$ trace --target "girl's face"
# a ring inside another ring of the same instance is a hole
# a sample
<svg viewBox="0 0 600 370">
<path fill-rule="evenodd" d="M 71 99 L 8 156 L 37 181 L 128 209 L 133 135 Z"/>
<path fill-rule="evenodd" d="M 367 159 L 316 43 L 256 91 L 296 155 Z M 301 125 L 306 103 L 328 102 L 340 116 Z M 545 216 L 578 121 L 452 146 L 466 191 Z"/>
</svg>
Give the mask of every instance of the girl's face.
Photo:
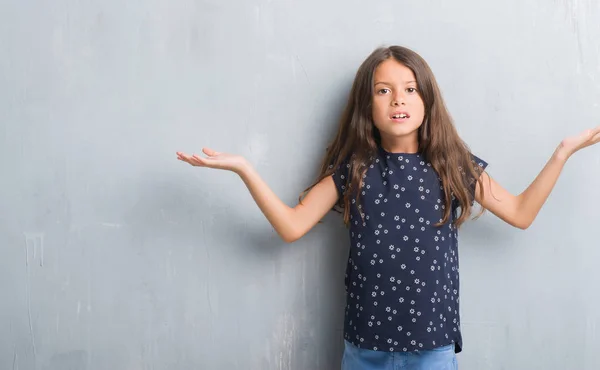
<svg viewBox="0 0 600 370">
<path fill-rule="evenodd" d="M 419 92 L 415 76 L 412 70 L 391 58 L 384 61 L 376 68 L 374 76 L 374 92 L 372 108 L 373 121 L 380 133 L 384 149 L 391 152 L 415 152 L 418 148 L 418 130 L 424 120 L 425 110 L 424 104 Z"/>
</svg>

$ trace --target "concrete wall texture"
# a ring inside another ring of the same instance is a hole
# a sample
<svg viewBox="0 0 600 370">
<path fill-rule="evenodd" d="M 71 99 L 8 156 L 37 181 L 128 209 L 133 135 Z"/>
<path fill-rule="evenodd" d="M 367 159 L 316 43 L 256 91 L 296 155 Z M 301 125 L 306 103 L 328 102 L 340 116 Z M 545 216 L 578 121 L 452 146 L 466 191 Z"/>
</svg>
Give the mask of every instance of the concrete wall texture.
<svg viewBox="0 0 600 370">
<path fill-rule="evenodd" d="M 415 1 L 218 0 L 58 1 L 0 1 L 0 281 L 3 300 L 0 309 L 0 368 L 17 370 L 173 369 L 318 370 L 339 368 L 342 350 L 343 280 L 349 238 L 338 214 L 332 212 L 303 239 L 288 246 L 278 238 L 239 179 L 229 172 L 192 168 L 176 160 L 175 151 L 198 152 L 202 146 L 242 154 L 251 161 L 274 191 L 290 206 L 313 179 L 325 147 L 333 134 L 354 73 L 362 60 L 378 45 L 400 44 L 415 49 L 432 65 L 460 133 L 474 151 L 490 163 L 489 173 L 512 192 L 520 192 L 532 181 L 562 138 L 598 124 L 600 95 L 600 4 L 597 0 Z M 600 200 L 600 151 L 594 148 L 577 154 L 570 162 L 534 225 L 526 231 L 515 230 L 489 214 L 462 229 L 461 256 L 462 315 L 465 350 L 458 356 L 461 370 L 538 369 L 600 369 L 600 321 L 598 211 Z"/>
</svg>

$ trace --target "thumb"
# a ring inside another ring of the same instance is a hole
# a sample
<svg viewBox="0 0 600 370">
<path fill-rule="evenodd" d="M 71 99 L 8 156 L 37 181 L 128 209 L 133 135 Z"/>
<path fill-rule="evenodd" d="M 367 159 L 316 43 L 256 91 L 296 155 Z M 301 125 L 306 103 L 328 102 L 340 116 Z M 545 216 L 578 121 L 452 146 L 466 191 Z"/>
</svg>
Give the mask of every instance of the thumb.
<svg viewBox="0 0 600 370">
<path fill-rule="evenodd" d="M 204 153 L 209 156 L 215 156 L 219 154 L 221 154 L 220 153 L 209 148 L 204 148 L 202 149 L 203 153 Z"/>
</svg>

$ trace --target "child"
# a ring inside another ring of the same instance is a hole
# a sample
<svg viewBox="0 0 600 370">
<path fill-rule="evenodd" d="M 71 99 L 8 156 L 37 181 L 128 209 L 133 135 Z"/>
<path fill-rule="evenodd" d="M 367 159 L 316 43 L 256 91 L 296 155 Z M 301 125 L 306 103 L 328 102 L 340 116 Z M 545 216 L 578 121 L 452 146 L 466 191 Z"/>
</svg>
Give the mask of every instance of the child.
<svg viewBox="0 0 600 370">
<path fill-rule="evenodd" d="M 284 241 L 292 242 L 302 237 L 332 208 L 341 210 L 350 235 L 351 244 L 345 279 L 347 296 L 344 331 L 345 349 L 342 360 L 342 369 L 457 369 L 456 354 L 463 350 L 459 314 L 459 275 L 457 230 L 470 215 L 474 201 L 512 226 L 525 229 L 532 223 L 552 190 L 567 159 L 577 151 L 600 141 L 600 126 L 562 141 L 542 171 L 526 190 L 517 196 L 510 194 L 485 172 L 487 163 L 470 152 L 458 135 L 443 101 L 434 76 L 426 62 L 416 53 L 402 46 L 376 49 L 359 68 L 334 141 L 328 149 L 317 180 L 303 195 L 298 205 L 292 208 L 282 203 L 243 157 L 202 149 L 207 157 L 177 153 L 179 159 L 193 165 L 234 171 L 241 177 L 260 209 Z"/>
</svg>

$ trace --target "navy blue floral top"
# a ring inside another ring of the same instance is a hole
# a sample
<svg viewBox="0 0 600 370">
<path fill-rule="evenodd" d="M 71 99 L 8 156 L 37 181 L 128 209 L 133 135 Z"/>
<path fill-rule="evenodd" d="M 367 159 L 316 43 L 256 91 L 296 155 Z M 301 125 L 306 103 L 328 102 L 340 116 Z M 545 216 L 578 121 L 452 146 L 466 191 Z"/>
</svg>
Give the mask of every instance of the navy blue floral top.
<svg viewBox="0 0 600 370">
<path fill-rule="evenodd" d="M 394 154 L 381 150 L 368 169 L 360 194 L 360 208 L 352 200 L 349 232 L 351 243 L 345 278 L 346 298 L 344 338 L 360 348 L 383 351 L 414 351 L 430 349 L 454 343 L 457 354 L 462 348 L 459 308 L 459 272 L 457 230 L 449 223 L 436 228 L 435 224 L 441 221 L 445 209 L 443 189 L 439 178 L 430 163 L 420 154 Z M 350 165 L 344 164 L 337 169 L 333 176 L 340 197 L 344 195 Z M 473 155 L 473 161 L 484 169 L 487 163 Z M 453 208 L 452 219 L 459 214 Z M 360 211 L 364 212 L 364 221 L 361 217 Z"/>
</svg>

